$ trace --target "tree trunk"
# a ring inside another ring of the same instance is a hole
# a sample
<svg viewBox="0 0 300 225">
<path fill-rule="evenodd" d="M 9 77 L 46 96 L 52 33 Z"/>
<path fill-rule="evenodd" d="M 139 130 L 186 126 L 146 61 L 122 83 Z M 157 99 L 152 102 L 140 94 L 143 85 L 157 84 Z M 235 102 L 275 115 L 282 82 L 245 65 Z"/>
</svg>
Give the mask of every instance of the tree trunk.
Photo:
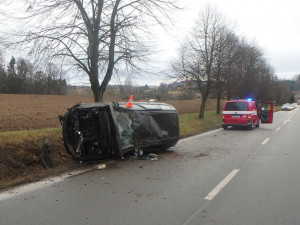
<svg viewBox="0 0 300 225">
<path fill-rule="evenodd" d="M 100 87 L 98 96 L 99 100 L 99 102 L 103 102 L 104 98 L 104 95 L 105 89 L 104 89 Z"/>
<path fill-rule="evenodd" d="M 94 100 L 94 102 L 101 102 L 98 94 L 99 93 L 98 90 L 99 89 L 91 88 L 93 94 Z"/>
<path fill-rule="evenodd" d="M 94 102 L 102 102 L 102 99 L 98 98 L 100 97 L 99 94 L 100 91 L 99 84 L 98 76 L 90 76 L 91 89 L 93 94 L 94 100 Z"/>
<path fill-rule="evenodd" d="M 105 76 L 104 77 L 101 83 L 101 85 L 99 84 L 98 75 L 98 54 L 99 44 L 97 41 L 97 48 L 94 48 L 95 52 L 94 53 L 97 57 L 91 58 L 96 60 L 95 63 L 95 75 L 97 72 L 97 83 L 95 80 L 95 84 L 98 86 L 94 88 L 96 92 L 94 92 L 93 88 L 92 88 L 94 96 L 94 101 L 97 102 L 103 102 L 104 93 L 110 81 L 112 76 L 115 63 L 115 47 L 116 35 L 117 31 L 115 27 L 115 19 L 117 15 L 117 12 L 119 4 L 121 0 L 117 0 L 114 6 L 114 8 L 112 12 L 110 24 L 110 41 L 109 48 L 108 61 L 108 65 Z M 96 41 L 96 38 L 98 35 L 94 37 Z"/>
<path fill-rule="evenodd" d="M 219 115 L 220 115 L 221 109 L 221 94 L 219 93 L 217 93 L 217 107 L 216 114 Z"/>
<path fill-rule="evenodd" d="M 204 119 L 205 109 L 206 104 L 208 97 L 204 95 L 203 94 L 202 99 L 201 106 L 199 115 L 199 119 Z"/>
</svg>

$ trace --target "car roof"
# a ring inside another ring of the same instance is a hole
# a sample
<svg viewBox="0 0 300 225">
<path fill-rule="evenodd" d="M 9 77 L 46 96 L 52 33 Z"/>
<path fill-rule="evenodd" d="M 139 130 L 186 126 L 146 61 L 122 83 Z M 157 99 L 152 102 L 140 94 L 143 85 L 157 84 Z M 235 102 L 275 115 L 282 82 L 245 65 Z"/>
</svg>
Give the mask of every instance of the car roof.
<svg viewBox="0 0 300 225">
<path fill-rule="evenodd" d="M 165 103 L 151 102 L 134 102 L 131 108 L 130 107 L 126 107 L 126 102 L 112 103 L 103 103 L 99 102 L 91 103 L 82 103 L 80 102 L 76 104 L 77 108 L 90 108 L 107 107 L 111 104 L 115 105 L 116 103 L 118 106 L 119 107 L 127 110 L 138 111 L 176 111 L 176 109 L 171 105 Z"/>
<path fill-rule="evenodd" d="M 132 108 L 130 108 L 126 107 L 126 103 L 124 102 L 119 102 L 119 107 L 124 109 L 136 111 L 159 111 L 163 110 L 163 111 L 167 110 L 176 111 L 176 109 L 171 105 L 163 103 L 151 102 L 134 102 Z"/>
</svg>

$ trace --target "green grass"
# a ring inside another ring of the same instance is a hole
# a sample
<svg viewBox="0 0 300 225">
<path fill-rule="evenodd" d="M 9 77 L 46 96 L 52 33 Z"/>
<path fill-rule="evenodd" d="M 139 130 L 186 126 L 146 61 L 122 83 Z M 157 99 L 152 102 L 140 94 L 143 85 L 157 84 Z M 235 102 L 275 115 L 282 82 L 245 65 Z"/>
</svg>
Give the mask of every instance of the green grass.
<svg viewBox="0 0 300 225">
<path fill-rule="evenodd" d="M 187 114 L 179 115 L 180 132 L 180 136 L 181 138 L 201 133 L 205 132 L 214 128 L 220 127 L 221 126 L 221 122 L 222 120 L 221 115 L 217 115 L 215 111 L 206 111 L 205 114 L 205 118 L 200 120 L 198 116 L 199 116 L 199 113 Z"/>
<path fill-rule="evenodd" d="M 9 142 L 21 142 L 28 138 L 29 137 L 37 137 L 48 136 L 48 135 L 52 136 L 57 134 L 61 134 L 61 128 L 43 128 L 45 129 L 28 130 L 14 131 L 0 132 L 0 147 Z"/>
<path fill-rule="evenodd" d="M 274 106 L 274 112 L 281 111 L 281 106 Z"/>
<path fill-rule="evenodd" d="M 67 153 L 64 148 L 62 139 L 61 128 L 46 128 L 46 129 L 0 132 L 0 189 L 2 189 L 33 181 L 36 181 L 45 177 L 56 175 L 74 168 L 74 163 L 71 158 Z M 41 162 L 40 157 L 42 146 L 46 139 L 49 139 L 51 143 L 51 157 L 54 164 L 54 168 L 46 171 Z"/>
</svg>

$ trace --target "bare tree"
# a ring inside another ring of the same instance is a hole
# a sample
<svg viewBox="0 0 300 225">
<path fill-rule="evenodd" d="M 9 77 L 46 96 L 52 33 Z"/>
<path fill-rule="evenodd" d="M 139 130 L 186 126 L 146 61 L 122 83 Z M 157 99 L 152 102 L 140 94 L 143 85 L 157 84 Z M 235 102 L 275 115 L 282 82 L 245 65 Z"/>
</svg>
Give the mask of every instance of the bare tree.
<svg viewBox="0 0 300 225">
<path fill-rule="evenodd" d="M 230 82 L 233 76 L 234 66 L 238 58 L 236 53 L 236 49 L 238 45 L 239 38 L 234 34 L 232 30 L 227 27 L 223 27 L 220 32 L 219 35 L 216 47 L 216 58 L 215 62 L 213 66 L 214 79 L 215 81 L 214 85 L 214 89 L 216 93 L 217 101 L 217 108 L 216 113 L 220 115 L 221 109 L 221 100 L 224 94 L 226 86 L 226 82 Z"/>
<path fill-rule="evenodd" d="M 175 0 L 24 0 L 26 3 L 26 17 L 22 19 L 30 25 L 29 29 L 17 32 L 20 39 L 18 44 L 23 43 L 26 47 L 30 43 L 30 53 L 33 55 L 45 56 L 66 57 L 72 60 L 77 67 L 88 75 L 94 97 L 94 102 L 103 101 L 103 96 L 107 86 L 111 79 L 117 64 L 121 64 L 122 68 L 139 69 L 139 64 L 149 53 L 149 46 L 142 34 L 148 31 L 147 25 L 159 24 L 163 25 L 164 18 L 168 18 L 172 10 L 176 9 Z"/>
<path fill-rule="evenodd" d="M 266 78 L 265 76 L 267 66 L 263 51 L 259 47 L 258 48 L 254 42 L 250 43 L 245 39 L 240 39 L 236 52 L 238 59 L 235 63 L 235 74 L 237 74 L 231 82 L 231 86 L 230 84 L 229 87 L 235 96 L 242 98 L 254 98 L 259 101 L 258 94 L 260 89 L 261 81 Z"/>
<path fill-rule="evenodd" d="M 282 104 L 286 103 L 290 101 L 290 98 L 293 94 L 289 87 L 288 86 L 285 82 L 286 81 L 278 80 L 274 80 L 276 81 L 272 82 L 270 87 L 271 91 L 271 96 L 274 101 L 276 101 L 277 104 Z"/>
<path fill-rule="evenodd" d="M 187 79 L 196 81 L 198 90 L 201 94 L 202 99 L 200 111 L 199 116 L 200 120 L 204 118 L 205 108 L 208 97 L 212 87 L 214 83 L 213 68 L 216 60 L 216 53 L 217 47 L 218 37 L 220 37 L 220 33 L 224 26 L 222 23 L 222 16 L 214 9 L 210 7 L 206 7 L 200 14 L 199 18 L 193 31 L 185 44 L 181 48 L 179 52 L 179 57 L 173 62 L 172 67 L 180 79 L 185 80 Z"/>
<path fill-rule="evenodd" d="M 260 65 L 258 83 L 256 84 L 258 87 L 256 91 L 256 93 L 254 97 L 258 102 L 262 102 L 272 100 L 276 100 L 273 98 L 272 89 L 273 83 L 276 82 L 276 78 L 275 73 L 273 67 L 269 65 L 263 60 Z"/>
<path fill-rule="evenodd" d="M 4 81 L 5 83 L 6 73 L 4 68 L 4 64 L 2 56 L 2 52 L 0 50 L 0 93 L 2 93 L 4 89 L 5 86 Z"/>
<path fill-rule="evenodd" d="M 298 91 L 300 91 L 300 74 L 298 74 L 294 76 L 295 84 L 295 89 Z"/>
</svg>

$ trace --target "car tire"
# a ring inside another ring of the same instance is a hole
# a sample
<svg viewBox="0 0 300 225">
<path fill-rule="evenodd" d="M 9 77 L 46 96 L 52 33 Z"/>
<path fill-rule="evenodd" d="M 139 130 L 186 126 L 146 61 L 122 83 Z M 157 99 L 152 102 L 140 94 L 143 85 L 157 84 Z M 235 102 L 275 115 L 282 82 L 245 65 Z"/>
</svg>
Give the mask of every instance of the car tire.
<svg viewBox="0 0 300 225">
<path fill-rule="evenodd" d="M 228 126 L 224 125 L 223 128 L 225 130 L 229 129 L 228 128 Z"/>
<path fill-rule="evenodd" d="M 72 127 L 74 122 L 76 121 L 73 118 L 66 114 L 63 119 L 63 122 L 62 127 L 64 144 L 67 151 L 72 157 L 75 161 L 81 161 L 82 159 L 81 150 L 83 139 L 83 137 L 81 133 L 78 133 L 73 130 L 70 130 L 68 126 Z"/>
</svg>

